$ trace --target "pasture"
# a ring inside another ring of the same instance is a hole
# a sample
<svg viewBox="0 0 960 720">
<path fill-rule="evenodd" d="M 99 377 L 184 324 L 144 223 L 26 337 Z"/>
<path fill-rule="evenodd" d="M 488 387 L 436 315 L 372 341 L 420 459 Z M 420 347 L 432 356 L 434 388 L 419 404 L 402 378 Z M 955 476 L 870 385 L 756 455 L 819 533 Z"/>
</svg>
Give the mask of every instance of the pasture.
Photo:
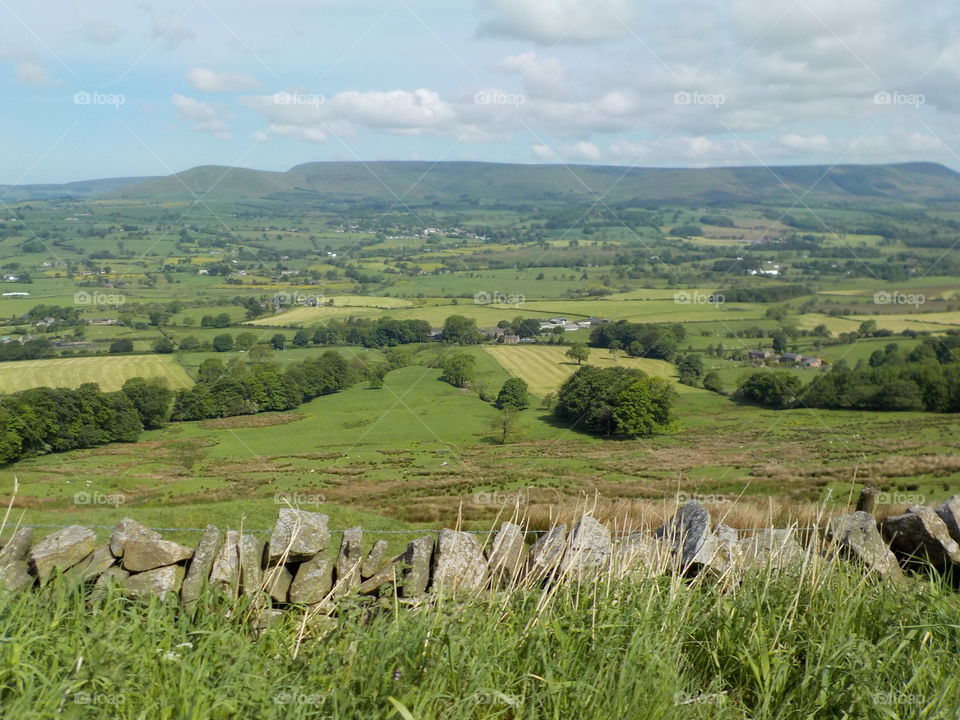
<svg viewBox="0 0 960 720">
<path fill-rule="evenodd" d="M 10 393 L 38 386 L 75 388 L 85 383 L 97 383 L 103 391 L 117 391 L 128 379 L 136 377 L 165 379 L 172 390 L 188 387 L 193 383 L 183 367 L 171 355 L 132 355 L 127 356 L 110 356 L 48 359 L 7 362 L 0 364 L 0 391 Z"/>
</svg>

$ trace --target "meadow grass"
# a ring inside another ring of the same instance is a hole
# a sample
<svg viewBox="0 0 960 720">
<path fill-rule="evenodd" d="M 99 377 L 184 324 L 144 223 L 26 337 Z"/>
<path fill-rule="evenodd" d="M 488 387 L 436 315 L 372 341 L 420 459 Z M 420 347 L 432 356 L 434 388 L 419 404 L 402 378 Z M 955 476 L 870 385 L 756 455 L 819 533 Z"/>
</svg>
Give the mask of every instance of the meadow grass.
<svg viewBox="0 0 960 720">
<path fill-rule="evenodd" d="M 172 390 L 192 386 L 192 381 L 181 366 L 169 355 L 128 355 L 130 356 L 59 358 L 5 362 L 0 365 L 0 388 L 5 392 L 14 392 L 38 386 L 75 388 L 84 383 L 98 383 L 103 391 L 118 391 L 126 381 L 132 377 L 159 378 L 165 379 Z"/>
<path fill-rule="evenodd" d="M 841 561 L 813 558 L 792 573 L 752 572 L 732 586 L 706 575 L 690 582 L 675 576 L 611 578 L 539 588 L 522 586 L 490 596 L 402 601 L 389 594 L 379 600 L 346 599 L 333 610 L 291 608 L 266 629 L 246 600 L 228 602 L 207 594 L 193 619 L 172 599 L 128 600 L 114 588 L 96 597 L 61 578 L 36 591 L 0 597 L 0 705 L 10 718 L 182 718 L 220 720 L 238 718 L 341 719 L 620 718 L 778 718 L 955 718 L 960 710 L 960 596 L 938 579 L 914 579 L 901 585 L 883 581 Z"/>
</svg>

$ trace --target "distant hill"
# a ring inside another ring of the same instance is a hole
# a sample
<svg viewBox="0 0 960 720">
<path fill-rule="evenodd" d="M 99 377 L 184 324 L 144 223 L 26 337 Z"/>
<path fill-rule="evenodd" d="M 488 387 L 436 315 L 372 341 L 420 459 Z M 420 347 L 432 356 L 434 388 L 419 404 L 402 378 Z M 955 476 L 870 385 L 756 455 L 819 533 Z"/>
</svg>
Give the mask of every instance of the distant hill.
<svg viewBox="0 0 960 720">
<path fill-rule="evenodd" d="M 5 202 L 18 202 L 32 200 L 67 199 L 80 199 L 107 195 L 118 192 L 126 188 L 140 185 L 154 178 L 140 177 L 89 180 L 62 184 L 40 184 L 11 186 L 7 185 L 0 185 L 0 198 Z"/>
<path fill-rule="evenodd" d="M 960 173 L 935 163 L 867 165 L 760 167 L 733 167 L 694 169 L 630 168 L 615 166 L 498 164 L 473 162 L 318 162 L 299 165 L 283 173 L 217 166 L 201 166 L 167 177 L 144 179 L 131 178 L 45 186 L 24 186 L 12 189 L 9 198 L 25 197 L 108 196 L 147 200 L 183 200 L 202 195 L 211 200 L 235 201 L 269 199 L 299 202 L 402 202 L 417 205 L 458 202 L 506 203 L 583 202 L 603 197 L 606 202 L 662 203 L 792 201 L 801 196 L 807 202 L 880 201 L 955 201 L 960 199 Z"/>
</svg>

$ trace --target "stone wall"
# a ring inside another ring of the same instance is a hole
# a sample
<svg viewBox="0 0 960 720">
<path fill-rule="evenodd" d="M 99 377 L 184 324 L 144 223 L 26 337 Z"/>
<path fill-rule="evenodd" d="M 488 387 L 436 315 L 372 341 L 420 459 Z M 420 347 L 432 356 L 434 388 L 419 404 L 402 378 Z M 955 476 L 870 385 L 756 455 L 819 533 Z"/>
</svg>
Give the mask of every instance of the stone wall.
<svg viewBox="0 0 960 720">
<path fill-rule="evenodd" d="M 719 580 L 736 582 L 746 572 L 762 568 L 785 572 L 801 567 L 811 556 L 837 556 L 860 565 L 865 571 L 901 579 L 904 571 L 929 570 L 960 576 L 960 495 L 935 508 L 919 507 L 878 523 L 869 512 L 860 511 L 832 518 L 821 531 L 801 532 L 796 529 L 767 529 L 745 536 L 724 525 L 712 526 L 707 508 L 695 501 L 684 504 L 670 521 L 653 533 L 616 533 L 587 514 L 570 528 L 562 524 L 544 532 L 529 546 L 524 527 L 505 521 L 497 532 L 484 535 L 446 529 L 414 539 L 401 554 L 391 555 L 386 541 L 378 539 L 367 553 L 363 552 L 363 530 L 357 526 L 340 532 L 339 546 L 333 548 L 326 515 L 284 507 L 267 542 L 253 535 L 208 526 L 194 548 L 162 538 L 160 534 L 129 518 L 120 521 L 106 544 L 98 545 L 94 530 L 80 526 L 67 527 L 34 542 L 31 527 L 17 529 L 0 551 L 0 588 L 13 592 L 42 585 L 59 576 L 100 589 L 113 582 L 132 596 L 174 596 L 191 609 L 207 587 L 228 596 L 253 595 L 265 610 L 301 605 L 328 604 L 349 595 L 380 596 L 414 599 L 430 594 L 465 596 L 516 586 L 534 587 L 546 583 L 591 581 L 599 577 L 654 576 L 666 573 L 689 575 L 709 573 Z"/>
</svg>

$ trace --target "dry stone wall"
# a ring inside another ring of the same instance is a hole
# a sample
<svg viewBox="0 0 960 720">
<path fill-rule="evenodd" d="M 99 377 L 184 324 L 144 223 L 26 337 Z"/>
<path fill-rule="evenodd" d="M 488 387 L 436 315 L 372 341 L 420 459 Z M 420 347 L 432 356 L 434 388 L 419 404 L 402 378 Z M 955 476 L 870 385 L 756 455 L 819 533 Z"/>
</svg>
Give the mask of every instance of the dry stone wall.
<svg viewBox="0 0 960 720">
<path fill-rule="evenodd" d="M 427 595 L 466 596 L 519 585 L 529 587 L 562 582 L 590 582 L 602 576 L 650 577 L 665 573 L 689 575 L 707 573 L 736 582 L 744 573 L 763 568 L 786 573 L 800 568 L 811 555 L 835 555 L 860 566 L 864 571 L 901 580 L 905 571 L 930 570 L 960 578 L 960 495 L 935 508 L 918 507 L 878 523 L 869 512 L 859 511 L 831 518 L 823 534 L 802 534 L 796 529 L 767 529 L 743 537 L 725 525 L 712 526 L 706 507 L 695 501 L 682 505 L 674 517 L 654 533 L 616 533 L 587 514 L 570 528 L 562 524 L 542 533 L 529 548 L 525 528 L 507 521 L 491 537 L 448 529 L 414 539 L 397 556 L 388 553 L 388 543 L 380 539 L 365 554 L 361 527 L 344 530 L 334 548 L 327 515 L 290 508 L 282 508 L 269 539 L 208 526 L 194 548 L 169 540 L 131 518 L 122 519 L 105 544 L 98 545 L 95 531 L 81 526 L 65 527 L 35 542 L 32 527 L 17 528 L 0 550 L 0 589 L 12 592 L 42 586 L 58 576 L 101 590 L 113 582 L 131 596 L 176 596 L 190 610 L 207 589 L 231 597 L 251 595 L 266 608 L 329 603 L 351 595 L 380 596 L 414 599 Z"/>
</svg>

